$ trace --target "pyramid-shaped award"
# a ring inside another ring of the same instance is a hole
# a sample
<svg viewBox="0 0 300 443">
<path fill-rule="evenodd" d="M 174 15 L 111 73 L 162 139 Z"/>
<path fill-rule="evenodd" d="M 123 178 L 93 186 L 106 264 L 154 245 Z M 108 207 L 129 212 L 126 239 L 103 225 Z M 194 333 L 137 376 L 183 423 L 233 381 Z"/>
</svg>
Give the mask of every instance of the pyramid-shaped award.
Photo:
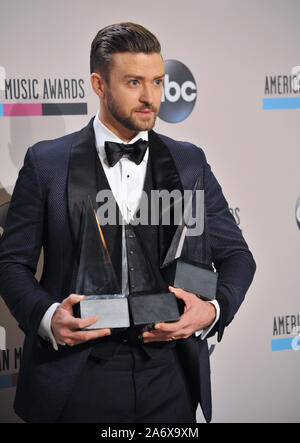
<svg viewBox="0 0 300 443">
<path fill-rule="evenodd" d="M 194 293 L 206 300 L 213 300 L 216 295 L 216 290 L 218 275 L 211 267 L 211 255 L 207 222 L 204 209 L 204 193 L 201 189 L 201 180 L 199 177 L 192 191 L 187 204 L 185 206 L 184 214 L 182 222 L 177 228 L 161 268 L 163 276 L 169 285 Z"/>
<path fill-rule="evenodd" d="M 75 305 L 76 309 L 75 315 L 84 318 L 97 315 L 98 321 L 86 329 L 111 328 L 118 328 L 129 327 L 130 323 L 127 298 L 122 294 L 100 225 L 97 219 L 96 213 L 89 198 L 88 203 L 83 205 L 81 221 L 80 242 L 78 265 L 74 292 L 81 295 L 85 295 L 84 299 Z"/>
</svg>

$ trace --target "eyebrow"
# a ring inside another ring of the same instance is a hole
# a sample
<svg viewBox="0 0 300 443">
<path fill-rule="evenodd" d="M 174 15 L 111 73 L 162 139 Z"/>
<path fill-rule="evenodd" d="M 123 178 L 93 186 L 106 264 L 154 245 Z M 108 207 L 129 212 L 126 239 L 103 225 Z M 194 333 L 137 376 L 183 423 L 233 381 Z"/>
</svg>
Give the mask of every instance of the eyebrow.
<svg viewBox="0 0 300 443">
<path fill-rule="evenodd" d="M 139 75 L 133 74 L 126 74 L 125 73 L 124 78 L 131 78 L 140 79 L 144 79 L 144 77 Z M 164 77 L 165 75 L 165 73 L 162 74 L 154 77 L 154 79 L 159 79 Z"/>
</svg>

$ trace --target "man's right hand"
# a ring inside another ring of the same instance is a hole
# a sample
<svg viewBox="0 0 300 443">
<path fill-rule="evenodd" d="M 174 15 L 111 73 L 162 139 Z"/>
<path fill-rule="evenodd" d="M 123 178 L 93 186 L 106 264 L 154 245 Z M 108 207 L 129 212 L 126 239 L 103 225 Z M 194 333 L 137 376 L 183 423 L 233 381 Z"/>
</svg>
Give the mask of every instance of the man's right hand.
<svg viewBox="0 0 300 443">
<path fill-rule="evenodd" d="M 52 317 L 51 326 L 54 336 L 57 340 L 66 344 L 72 346 L 94 339 L 106 336 L 111 334 L 111 329 L 104 329 L 84 330 L 82 329 L 93 324 L 98 320 L 97 316 L 94 316 L 82 319 L 73 316 L 73 305 L 84 299 L 84 296 L 75 294 L 71 294 L 66 298 L 65 298 L 57 308 Z"/>
</svg>

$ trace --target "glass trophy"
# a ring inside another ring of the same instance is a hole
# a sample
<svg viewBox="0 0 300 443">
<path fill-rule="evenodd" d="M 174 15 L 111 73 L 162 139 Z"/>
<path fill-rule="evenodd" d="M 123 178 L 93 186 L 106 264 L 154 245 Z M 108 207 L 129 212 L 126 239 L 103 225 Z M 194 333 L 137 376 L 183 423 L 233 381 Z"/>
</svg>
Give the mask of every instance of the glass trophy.
<svg viewBox="0 0 300 443">
<path fill-rule="evenodd" d="M 125 328 L 130 326 L 128 303 L 126 296 L 121 291 L 103 234 L 94 209 L 92 203 L 89 198 L 88 205 L 84 204 L 82 212 L 79 259 L 74 293 L 85 295 L 84 299 L 74 306 L 75 310 L 75 315 L 82 318 L 97 315 L 98 321 L 85 329 L 112 328 Z"/>
<path fill-rule="evenodd" d="M 136 273 L 134 279 L 134 292 L 130 293 L 128 300 L 133 326 L 140 326 L 145 325 L 147 329 L 151 329 L 155 323 L 162 322 L 171 322 L 179 320 L 180 316 L 179 306 L 180 302 L 173 293 L 168 291 L 167 286 L 160 273 L 155 273 L 148 257 L 143 247 L 138 235 L 135 235 L 133 244 L 138 258 L 138 266 L 136 266 Z M 128 243 L 129 248 L 132 246 Z M 131 268 L 130 262 L 128 267 Z"/>
<path fill-rule="evenodd" d="M 186 204 L 185 205 L 182 223 L 178 225 L 167 253 L 164 262 L 161 267 L 162 274 L 169 285 L 194 293 L 205 300 L 215 300 L 218 275 L 213 269 L 211 263 L 211 255 L 208 230 L 204 207 L 204 192 L 201 188 L 201 179 L 198 178 Z"/>
</svg>

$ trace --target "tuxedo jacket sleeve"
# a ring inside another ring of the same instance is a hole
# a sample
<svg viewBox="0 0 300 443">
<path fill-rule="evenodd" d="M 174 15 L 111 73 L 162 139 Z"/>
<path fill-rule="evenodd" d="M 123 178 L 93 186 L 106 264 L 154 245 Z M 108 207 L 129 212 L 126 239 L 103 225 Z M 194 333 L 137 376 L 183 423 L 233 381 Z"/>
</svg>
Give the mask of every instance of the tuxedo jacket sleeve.
<svg viewBox="0 0 300 443">
<path fill-rule="evenodd" d="M 34 277 L 41 251 L 43 232 L 45 228 L 44 213 L 45 200 L 38 177 L 34 151 L 29 148 L 24 161 L 24 165 L 19 174 L 10 204 L 0 248 L 0 292 L 8 307 L 25 333 L 37 331 L 41 319 L 47 308 L 52 304 L 53 300 Z"/>
<path fill-rule="evenodd" d="M 220 316 L 219 321 L 211 334 L 218 330 L 218 341 L 220 341 L 223 335 L 225 327 L 230 324 L 244 299 L 246 293 L 253 279 L 256 267 L 254 259 L 229 209 L 228 204 L 224 196 L 220 185 L 216 179 L 205 159 L 204 164 L 204 182 L 206 209 L 207 213 L 213 263 L 218 273 L 217 293 L 216 298 L 220 306 Z"/>
<path fill-rule="evenodd" d="M 165 136 L 159 136 L 169 148 L 181 179 L 184 189 L 193 189 L 194 182 L 201 176 L 204 193 L 204 199 L 211 250 L 211 260 L 218 273 L 218 280 L 216 298 L 220 306 L 220 318 L 208 336 L 212 336 L 217 332 L 218 342 L 222 339 L 225 327 L 230 324 L 239 308 L 252 281 L 256 270 L 256 264 L 241 231 L 229 209 L 221 187 L 213 173 L 202 149 L 188 142 L 179 142 Z"/>
<path fill-rule="evenodd" d="M 39 142 L 28 149 L 13 192 L 3 234 L 0 240 L 0 294 L 15 318 L 26 335 L 36 336 L 42 318 L 49 306 L 55 302 L 60 302 L 68 295 L 70 287 L 69 283 L 74 252 L 72 248 L 72 242 L 66 205 L 66 188 L 69 158 L 73 138 L 78 133 L 73 133 L 55 140 Z M 44 264 L 42 277 L 40 283 L 36 280 L 35 275 L 42 248 Z"/>
</svg>

